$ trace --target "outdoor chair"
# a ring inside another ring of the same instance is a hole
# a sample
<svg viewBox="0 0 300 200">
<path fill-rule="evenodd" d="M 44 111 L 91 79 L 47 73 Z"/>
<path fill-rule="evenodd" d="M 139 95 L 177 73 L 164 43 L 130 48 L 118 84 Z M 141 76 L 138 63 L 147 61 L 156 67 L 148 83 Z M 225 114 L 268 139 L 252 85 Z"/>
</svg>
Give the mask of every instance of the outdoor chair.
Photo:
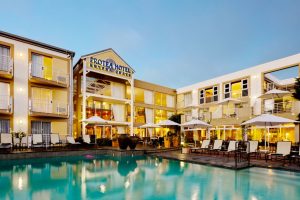
<svg viewBox="0 0 300 200">
<path fill-rule="evenodd" d="M 223 153 L 223 157 L 226 153 L 228 156 L 229 157 L 231 153 L 234 153 L 237 149 L 237 143 L 239 142 L 235 141 L 229 141 L 229 144 L 227 150 L 220 150 L 222 151 L 219 151 Z"/>
<path fill-rule="evenodd" d="M 75 139 L 71 136 L 67 136 L 66 139 L 67 146 L 68 145 L 75 146 L 76 144 L 76 146 L 81 144 L 79 142 L 75 142 Z"/>
<path fill-rule="evenodd" d="M 247 146 L 248 144 L 247 149 L 247 153 L 251 156 L 253 154 L 254 154 L 256 158 L 257 154 L 258 148 L 258 141 L 248 141 Z"/>
<path fill-rule="evenodd" d="M 32 147 L 42 147 L 44 143 L 43 144 L 42 134 L 32 134 Z"/>
<path fill-rule="evenodd" d="M 27 146 L 29 149 L 31 147 L 32 141 L 32 136 L 26 136 L 21 139 L 21 144 L 22 148 Z"/>
<path fill-rule="evenodd" d="M 268 160 L 272 160 L 274 157 L 276 161 L 278 157 L 279 158 L 282 158 L 284 162 L 290 155 L 291 149 L 291 144 L 293 144 L 289 141 L 279 141 L 281 142 L 277 142 L 277 144 L 276 153 L 271 153 L 266 155 L 265 160 L 266 158 L 266 163 Z"/>
<path fill-rule="evenodd" d="M 298 160 L 299 167 L 300 165 L 300 144 L 299 146 L 299 151 L 297 155 L 293 155 L 292 157 L 293 159 Z"/>
<path fill-rule="evenodd" d="M 194 147 L 190 148 L 192 153 L 193 151 L 197 152 L 198 150 L 203 151 L 208 150 L 210 142 L 210 140 L 203 140 L 201 146 L 202 147 Z"/>
<path fill-rule="evenodd" d="M 219 152 L 221 150 L 223 142 L 223 140 L 215 140 L 213 146 L 213 147 L 214 148 L 210 149 L 209 150 L 210 153 Z"/>
<path fill-rule="evenodd" d="M 53 146 L 53 147 L 62 145 L 62 142 L 59 137 L 59 134 L 55 133 L 52 133 L 50 136 L 51 145 Z"/>
<path fill-rule="evenodd" d="M 11 144 L 13 144 L 12 141 L 12 135 L 8 133 L 1 133 L 0 136 L 0 144 L 1 148 L 9 149 L 11 150 L 13 145 Z"/>
<path fill-rule="evenodd" d="M 20 139 L 16 137 L 13 137 L 13 147 L 16 148 L 20 147 Z"/>
</svg>

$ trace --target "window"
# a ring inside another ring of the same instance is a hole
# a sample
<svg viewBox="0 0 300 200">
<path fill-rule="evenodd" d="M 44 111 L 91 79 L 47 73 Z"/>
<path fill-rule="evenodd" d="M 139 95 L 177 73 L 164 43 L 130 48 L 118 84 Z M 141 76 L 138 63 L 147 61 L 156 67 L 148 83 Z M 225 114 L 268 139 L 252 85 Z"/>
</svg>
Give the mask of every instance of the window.
<svg viewBox="0 0 300 200">
<path fill-rule="evenodd" d="M 11 58 L 10 60 L 10 49 L 9 47 L 0 45 L 0 71 L 8 71 L 11 63 L 10 62 Z"/>
<path fill-rule="evenodd" d="M 0 119 L 0 133 L 8 133 L 10 132 L 9 128 L 10 130 L 10 121 L 6 119 Z"/>
<path fill-rule="evenodd" d="M 200 104 L 204 104 L 205 102 L 205 97 L 204 93 L 205 95 L 205 90 L 203 89 L 201 90 L 200 91 Z"/>
<path fill-rule="evenodd" d="M 134 88 L 135 102 L 144 103 L 144 90 L 139 88 Z"/>
<path fill-rule="evenodd" d="M 184 106 L 190 106 L 192 103 L 192 94 L 191 93 L 187 93 L 185 94 L 184 95 Z"/>
<path fill-rule="evenodd" d="M 155 94 L 155 105 L 162 106 L 167 106 L 166 98 L 166 94 L 161 93 L 157 92 Z"/>
<path fill-rule="evenodd" d="M 244 96 L 248 96 L 248 80 L 247 79 L 243 79 L 242 82 L 242 94 L 243 98 Z"/>
<path fill-rule="evenodd" d="M 225 98 L 230 98 L 230 83 L 226 83 L 224 86 L 224 98 L 227 99 Z"/>
<path fill-rule="evenodd" d="M 163 110 L 155 110 L 155 123 L 159 123 L 160 121 L 168 119 L 167 118 L 167 111 Z"/>
<path fill-rule="evenodd" d="M 136 124 L 137 123 L 146 123 L 145 114 L 145 108 L 143 107 L 135 107 L 135 116 L 134 116 Z"/>
<path fill-rule="evenodd" d="M 215 86 L 213 88 L 213 100 L 214 102 L 218 101 L 218 88 L 219 87 Z"/>
</svg>

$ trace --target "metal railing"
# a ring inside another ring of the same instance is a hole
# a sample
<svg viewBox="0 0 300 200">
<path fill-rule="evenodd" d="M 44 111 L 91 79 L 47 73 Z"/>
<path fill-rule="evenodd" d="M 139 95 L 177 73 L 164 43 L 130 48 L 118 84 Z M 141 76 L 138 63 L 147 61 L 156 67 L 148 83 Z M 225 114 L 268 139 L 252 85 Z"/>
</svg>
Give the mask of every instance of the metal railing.
<svg viewBox="0 0 300 200">
<path fill-rule="evenodd" d="M 69 107 L 67 103 L 65 103 L 58 101 L 54 101 L 42 99 L 31 99 L 29 103 L 30 107 L 30 111 L 35 112 L 45 113 L 61 115 L 68 115 L 69 113 Z"/>
<path fill-rule="evenodd" d="M 32 77 L 42 78 L 43 79 L 56 82 L 57 83 L 64 84 L 68 85 L 69 83 L 69 74 L 60 72 L 61 71 L 53 71 L 53 68 L 50 73 L 43 70 L 47 67 L 45 67 L 40 65 L 29 63 L 29 76 Z M 39 67 L 42 70 L 38 70 Z"/>
<path fill-rule="evenodd" d="M 275 114 L 280 113 L 291 113 L 294 105 L 294 102 L 292 101 L 282 101 L 284 102 L 272 103 L 264 104 L 263 107 L 264 114 L 265 113 Z"/>
<path fill-rule="evenodd" d="M 12 74 L 13 72 L 13 59 L 11 57 L 4 55 L 0 55 L 0 71 L 4 71 Z"/>
<path fill-rule="evenodd" d="M 12 97 L 9 95 L 0 95 L 0 110 L 7 110 L 8 112 L 12 111 Z"/>
</svg>

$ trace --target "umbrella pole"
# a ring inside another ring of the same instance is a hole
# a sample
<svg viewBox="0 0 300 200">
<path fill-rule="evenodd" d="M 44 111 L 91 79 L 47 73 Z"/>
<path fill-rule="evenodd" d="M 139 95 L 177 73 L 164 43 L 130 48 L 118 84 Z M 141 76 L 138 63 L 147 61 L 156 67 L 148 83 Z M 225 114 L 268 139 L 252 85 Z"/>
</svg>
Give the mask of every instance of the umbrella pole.
<svg viewBox="0 0 300 200">
<path fill-rule="evenodd" d="M 268 149 L 270 149 L 269 144 L 270 146 L 270 131 L 268 126 Z"/>
</svg>

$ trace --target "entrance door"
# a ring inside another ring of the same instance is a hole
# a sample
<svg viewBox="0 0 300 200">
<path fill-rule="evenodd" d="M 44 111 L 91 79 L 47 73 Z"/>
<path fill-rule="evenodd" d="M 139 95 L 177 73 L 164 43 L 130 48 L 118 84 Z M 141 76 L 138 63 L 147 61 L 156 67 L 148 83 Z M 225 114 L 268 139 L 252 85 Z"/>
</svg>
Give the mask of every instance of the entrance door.
<svg viewBox="0 0 300 200">
<path fill-rule="evenodd" d="M 51 122 L 37 121 L 32 121 L 31 124 L 31 133 L 34 134 L 42 134 L 43 138 L 43 142 L 48 144 L 49 146 L 50 142 L 51 126 Z"/>
</svg>

